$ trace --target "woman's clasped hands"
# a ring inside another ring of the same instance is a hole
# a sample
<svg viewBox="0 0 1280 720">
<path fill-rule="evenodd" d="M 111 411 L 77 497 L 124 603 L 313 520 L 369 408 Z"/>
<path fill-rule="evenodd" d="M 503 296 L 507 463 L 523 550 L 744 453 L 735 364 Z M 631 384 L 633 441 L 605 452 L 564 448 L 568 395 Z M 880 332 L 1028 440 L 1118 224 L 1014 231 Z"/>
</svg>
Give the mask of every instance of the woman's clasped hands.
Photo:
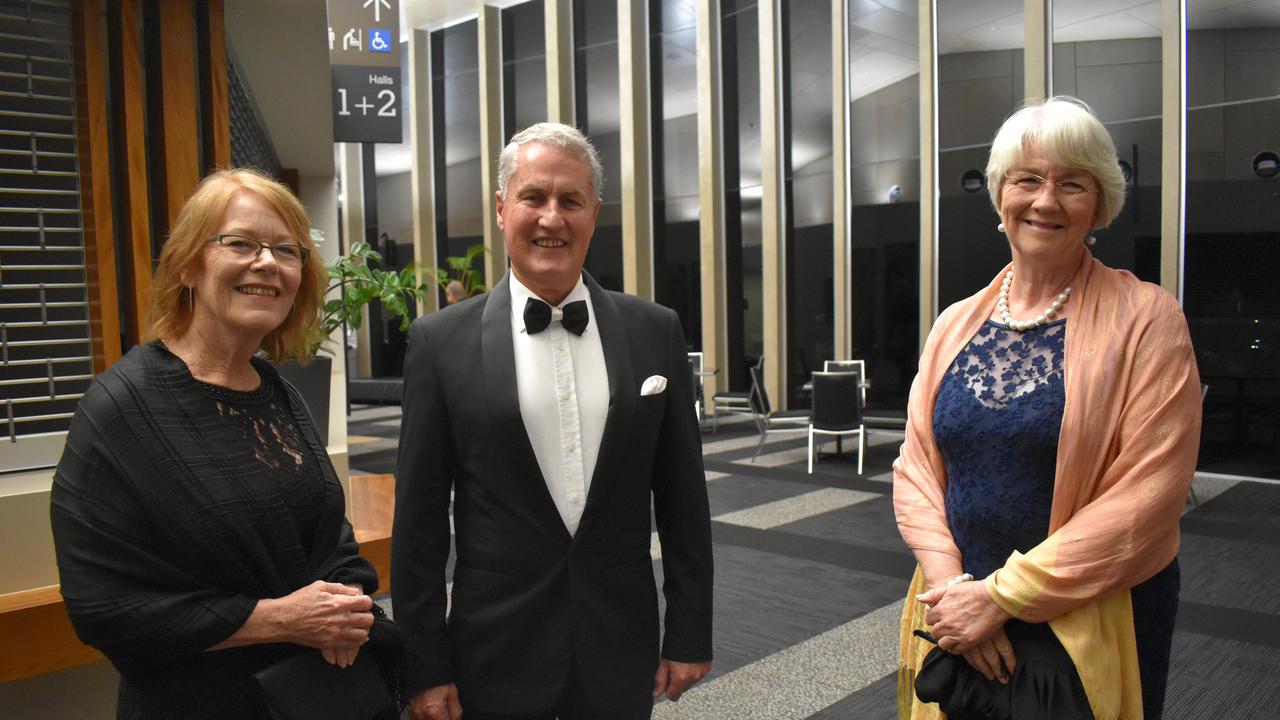
<svg viewBox="0 0 1280 720">
<path fill-rule="evenodd" d="M 1004 631 L 1004 625 L 1012 617 L 998 606 L 987 592 L 984 583 L 975 581 L 967 573 L 917 596 L 917 600 L 931 607 L 924 618 L 939 647 L 945 651 L 963 656 L 969 664 L 987 679 L 1007 684 L 1017 662 L 1013 647 Z"/>
<path fill-rule="evenodd" d="M 373 600 L 358 587 L 323 581 L 316 581 L 272 602 L 276 605 L 278 621 L 282 624 L 284 637 L 290 642 L 319 649 L 327 662 L 345 668 L 354 663 L 361 646 L 367 641 L 374 619 L 372 612 Z"/>
</svg>

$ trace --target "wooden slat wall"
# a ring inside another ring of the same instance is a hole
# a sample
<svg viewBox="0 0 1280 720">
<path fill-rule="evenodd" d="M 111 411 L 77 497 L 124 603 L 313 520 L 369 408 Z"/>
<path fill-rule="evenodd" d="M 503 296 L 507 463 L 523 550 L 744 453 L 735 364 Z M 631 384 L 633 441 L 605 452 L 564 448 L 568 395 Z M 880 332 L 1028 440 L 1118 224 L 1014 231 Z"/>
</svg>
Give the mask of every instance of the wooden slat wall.
<svg viewBox="0 0 1280 720">
<path fill-rule="evenodd" d="M 109 197 L 114 198 L 119 236 L 115 238 L 116 251 L 122 256 L 124 336 L 127 345 L 140 343 L 145 337 L 154 263 L 161 245 L 182 206 L 204 174 L 215 168 L 230 166 L 230 137 L 227 89 L 224 0 L 114 0 L 107 7 L 111 82 L 99 96 L 110 96 L 115 149 Z M 158 71 L 159 81 L 148 84 L 147 64 Z M 103 0 L 84 0 L 83 5 L 102 4 Z"/>
<path fill-rule="evenodd" d="M 88 301 L 95 374 L 103 372 L 121 356 L 121 349 L 117 289 L 116 258 L 111 197 L 110 147 L 108 133 L 108 81 L 104 10 L 101 0 L 85 0 L 76 6 L 73 16 L 73 44 L 75 52 L 77 149 L 82 185 L 91 189 L 82 198 L 82 209 Z"/>
<path fill-rule="evenodd" d="M 162 179 L 167 213 L 167 222 L 165 228 L 154 228 L 161 238 L 165 237 L 175 221 L 180 209 L 199 181 L 201 144 L 197 116 L 199 108 L 196 50 L 196 27 L 195 8 L 192 0 L 160 0 L 157 4 L 158 53 L 149 54 L 149 61 L 158 62 L 161 74 L 160 97 L 161 118 L 155 118 L 162 144 L 158 148 L 153 145 L 152 151 L 163 154 L 163 167 L 165 175 Z"/>
<path fill-rule="evenodd" d="M 198 9 L 200 33 L 200 78 L 204 160 L 203 175 L 214 169 L 229 167 L 231 161 L 227 79 L 227 57 L 225 41 L 224 0 L 202 0 Z"/>
<path fill-rule="evenodd" d="M 117 143 L 116 195 L 122 217 L 119 227 L 122 235 L 118 240 L 121 251 L 129 259 L 126 263 L 130 292 L 125 314 L 127 340 L 132 344 L 141 342 L 152 282 L 152 241 L 146 136 L 146 94 L 145 75 L 142 62 L 143 52 L 141 0 L 118 0 L 110 18 L 112 24 L 114 89 L 118 96 L 114 108 Z"/>
</svg>

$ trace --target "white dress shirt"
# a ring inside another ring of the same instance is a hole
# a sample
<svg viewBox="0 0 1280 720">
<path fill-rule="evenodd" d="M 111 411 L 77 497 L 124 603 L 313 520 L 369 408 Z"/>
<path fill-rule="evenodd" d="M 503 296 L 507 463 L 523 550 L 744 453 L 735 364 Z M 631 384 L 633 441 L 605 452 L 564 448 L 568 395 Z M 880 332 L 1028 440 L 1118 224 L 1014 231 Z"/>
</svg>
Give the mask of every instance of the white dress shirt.
<svg viewBox="0 0 1280 720">
<path fill-rule="evenodd" d="M 524 425 L 549 492 L 570 534 L 574 534 L 581 519 L 599 451 L 609 406 L 608 375 L 595 311 L 582 278 L 557 308 L 578 300 L 586 300 L 590 320 L 581 337 L 568 332 L 557 319 L 541 332 L 531 335 L 526 332 L 523 315 L 528 298 L 538 298 L 511 273 L 510 278 L 513 344 L 519 404 Z"/>
</svg>

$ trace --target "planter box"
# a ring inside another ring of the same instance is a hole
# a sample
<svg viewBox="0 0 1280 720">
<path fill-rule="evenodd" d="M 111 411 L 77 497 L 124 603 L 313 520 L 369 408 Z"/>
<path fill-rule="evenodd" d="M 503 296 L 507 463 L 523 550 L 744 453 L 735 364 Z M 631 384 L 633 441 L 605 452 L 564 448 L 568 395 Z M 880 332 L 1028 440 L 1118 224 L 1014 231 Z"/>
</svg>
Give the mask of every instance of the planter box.
<svg viewBox="0 0 1280 720">
<path fill-rule="evenodd" d="M 328 444 L 330 389 L 332 358 L 324 356 L 317 356 L 304 366 L 294 360 L 288 360 L 276 366 L 283 378 L 289 381 L 301 394 L 324 443 Z"/>
</svg>

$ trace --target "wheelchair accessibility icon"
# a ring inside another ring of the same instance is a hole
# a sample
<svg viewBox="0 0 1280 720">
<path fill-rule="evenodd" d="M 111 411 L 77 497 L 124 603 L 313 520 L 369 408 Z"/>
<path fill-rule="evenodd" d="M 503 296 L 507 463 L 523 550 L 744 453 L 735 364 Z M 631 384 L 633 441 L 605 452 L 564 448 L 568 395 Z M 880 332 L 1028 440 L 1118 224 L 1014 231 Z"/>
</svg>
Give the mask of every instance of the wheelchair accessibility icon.
<svg viewBox="0 0 1280 720">
<path fill-rule="evenodd" d="M 390 30 L 386 29 L 369 29 L 368 34 L 368 47 L 370 52 L 390 53 L 392 49 L 392 44 L 390 36 Z"/>
</svg>

